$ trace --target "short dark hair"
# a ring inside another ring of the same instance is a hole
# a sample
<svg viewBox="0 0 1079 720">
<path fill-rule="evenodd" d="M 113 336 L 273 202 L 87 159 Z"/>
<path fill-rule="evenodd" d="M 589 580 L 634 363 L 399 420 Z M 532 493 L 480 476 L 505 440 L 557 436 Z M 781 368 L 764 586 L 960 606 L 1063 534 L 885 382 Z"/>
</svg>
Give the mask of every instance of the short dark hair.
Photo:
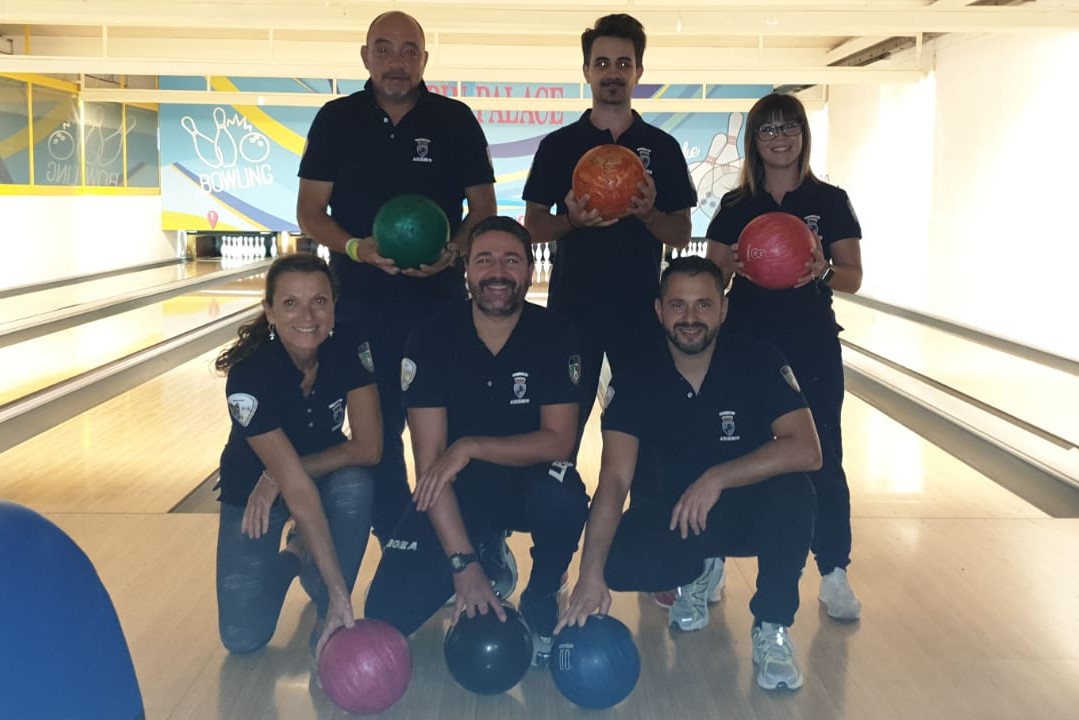
<svg viewBox="0 0 1079 720">
<path fill-rule="evenodd" d="M 532 249 L 532 238 L 528 230 L 516 220 L 507 216 L 490 216 L 476 224 L 469 233 L 467 255 L 470 260 L 474 238 L 489 232 L 504 232 L 512 235 L 520 241 L 529 265 L 535 264 Z"/>
<path fill-rule="evenodd" d="M 629 40 L 633 43 L 635 51 L 635 59 L 638 66 L 643 65 L 643 56 L 646 45 L 646 35 L 642 24 L 635 18 L 627 14 L 621 13 L 604 16 L 596 20 L 593 27 L 585 30 L 582 34 L 581 39 L 584 62 L 585 66 L 590 64 L 592 47 L 596 37 L 612 37 Z"/>
<path fill-rule="evenodd" d="M 660 299 L 666 296 L 669 286 L 670 275 L 679 274 L 691 277 L 704 274 L 712 276 L 721 295 L 725 292 L 725 285 L 722 273 L 716 264 L 709 259 L 697 256 L 683 256 L 671 261 L 661 275 L 659 294 Z"/>
</svg>

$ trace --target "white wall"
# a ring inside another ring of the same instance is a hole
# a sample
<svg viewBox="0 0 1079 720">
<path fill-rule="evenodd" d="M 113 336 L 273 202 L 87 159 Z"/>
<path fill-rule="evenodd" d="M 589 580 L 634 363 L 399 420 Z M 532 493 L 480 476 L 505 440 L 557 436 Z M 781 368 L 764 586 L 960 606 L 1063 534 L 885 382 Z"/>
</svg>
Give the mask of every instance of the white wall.
<svg viewBox="0 0 1079 720">
<path fill-rule="evenodd" d="M 1079 274 L 1079 141 L 1072 127 L 1079 119 L 1076 85 L 1079 62 L 1079 33 L 998 35 L 990 37 L 945 36 L 934 46 L 934 73 L 920 84 L 876 87 L 847 86 L 830 88 L 827 175 L 849 191 L 863 226 L 864 294 L 1079 360 L 1079 333 L 1075 329 L 1079 299 L 1073 289 Z"/>
<path fill-rule="evenodd" d="M 176 252 L 161 229 L 161 204 L 159 196 L 111 196 L 89 195 L 72 197 L 20 196 L 0 196 L 0 289 L 131 266 L 176 257 Z"/>
</svg>

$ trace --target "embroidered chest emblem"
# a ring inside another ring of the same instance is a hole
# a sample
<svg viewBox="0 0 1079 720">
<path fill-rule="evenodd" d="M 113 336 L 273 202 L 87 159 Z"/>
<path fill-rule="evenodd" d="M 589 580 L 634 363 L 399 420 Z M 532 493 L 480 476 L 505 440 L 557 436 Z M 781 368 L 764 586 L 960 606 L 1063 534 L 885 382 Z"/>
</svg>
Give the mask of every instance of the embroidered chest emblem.
<svg viewBox="0 0 1079 720">
<path fill-rule="evenodd" d="M 740 435 L 737 434 L 737 429 L 735 419 L 736 411 L 720 411 L 720 429 L 721 433 L 719 439 L 720 442 L 728 442 L 740 440 Z"/>
<path fill-rule="evenodd" d="M 431 140 L 426 138 L 415 138 L 416 148 L 416 153 L 413 159 L 413 162 L 417 162 L 430 163 L 434 161 L 429 157 Z"/>
<path fill-rule="evenodd" d="M 528 389 L 527 385 L 528 377 L 528 372 L 516 372 L 512 374 L 514 399 L 509 400 L 511 405 L 526 404 L 530 403 L 530 399 L 526 397 Z"/>
</svg>

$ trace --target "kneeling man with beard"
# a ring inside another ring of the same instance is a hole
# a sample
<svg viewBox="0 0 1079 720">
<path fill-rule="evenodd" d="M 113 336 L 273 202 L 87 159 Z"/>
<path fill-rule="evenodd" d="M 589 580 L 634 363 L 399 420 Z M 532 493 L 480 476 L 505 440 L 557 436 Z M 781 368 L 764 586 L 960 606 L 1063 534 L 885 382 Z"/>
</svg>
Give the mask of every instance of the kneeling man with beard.
<svg viewBox="0 0 1079 720">
<path fill-rule="evenodd" d="M 803 682 L 788 632 L 799 604 L 798 582 L 808 554 L 815 517 L 815 495 L 806 472 L 820 468 L 821 450 L 811 415 L 793 372 L 779 351 L 767 343 L 719 330 L 727 311 L 722 275 L 711 261 L 695 256 L 673 260 L 662 275 L 656 311 L 666 333 L 668 350 L 650 366 L 615 375 L 607 390 L 602 421 L 603 451 L 598 485 L 587 526 L 579 579 L 558 627 L 584 622 L 591 612 L 607 613 L 611 603 L 610 590 L 654 592 L 677 586 L 670 622 L 683 631 L 704 629 L 708 622 L 708 601 L 715 598 L 723 566 L 718 558 L 743 555 L 758 557 L 757 585 L 749 606 L 755 618 L 751 631 L 752 655 L 760 687 L 797 689 Z M 622 514 L 623 503 L 634 481 L 649 481 L 657 491 Z M 635 478 L 641 468 L 654 468 L 655 477 Z"/>
<path fill-rule="evenodd" d="M 387 543 L 367 599 L 365 617 L 388 621 L 408 636 L 420 627 L 453 595 L 454 619 L 492 612 L 504 620 L 505 612 L 489 581 L 483 549 L 500 546 L 505 531 L 522 531 L 533 536 L 531 577 L 520 599 L 520 609 L 534 634 L 534 664 L 541 664 L 549 655 L 552 632 L 558 617 L 557 592 L 577 545 L 588 514 L 588 495 L 570 459 L 575 446 L 581 364 L 576 336 L 568 320 L 524 300 L 534 270 L 530 235 L 524 227 L 508 217 L 491 217 L 478 223 L 471 232 L 466 267 L 470 300 L 450 308 L 415 327 L 409 339 L 400 372 L 413 449 L 416 475 L 413 499 Z"/>
</svg>

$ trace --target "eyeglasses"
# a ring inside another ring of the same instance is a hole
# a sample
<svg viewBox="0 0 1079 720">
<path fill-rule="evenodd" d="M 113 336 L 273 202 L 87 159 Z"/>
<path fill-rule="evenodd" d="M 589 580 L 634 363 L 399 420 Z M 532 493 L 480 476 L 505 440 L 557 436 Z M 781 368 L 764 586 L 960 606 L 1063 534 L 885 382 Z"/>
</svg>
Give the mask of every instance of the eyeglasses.
<svg viewBox="0 0 1079 720">
<path fill-rule="evenodd" d="M 781 134 L 786 137 L 794 137 L 802 134 L 803 130 L 802 122 L 793 121 L 778 125 L 768 124 L 758 127 L 756 131 L 756 136 L 759 140 L 766 141 L 774 140 Z"/>
</svg>

